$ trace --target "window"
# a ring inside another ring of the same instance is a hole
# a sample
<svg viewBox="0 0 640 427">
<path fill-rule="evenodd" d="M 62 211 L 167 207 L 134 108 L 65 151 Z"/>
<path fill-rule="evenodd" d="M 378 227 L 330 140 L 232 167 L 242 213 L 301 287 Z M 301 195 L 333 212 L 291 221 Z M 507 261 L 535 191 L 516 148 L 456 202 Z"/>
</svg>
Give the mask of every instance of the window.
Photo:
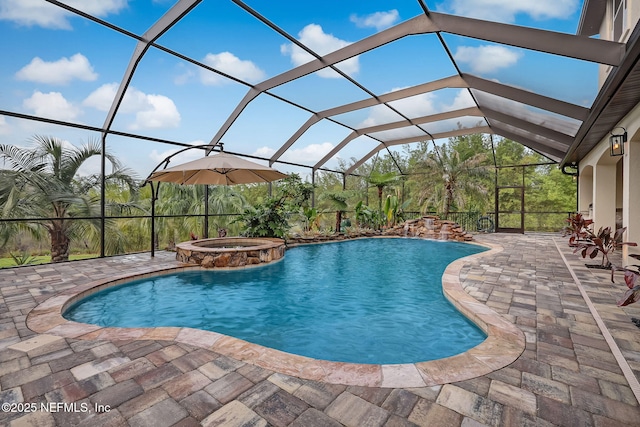
<svg viewBox="0 0 640 427">
<path fill-rule="evenodd" d="M 612 39 L 615 41 L 619 41 L 626 27 L 625 23 L 626 19 L 626 0 L 612 0 L 613 8 L 613 35 Z"/>
</svg>

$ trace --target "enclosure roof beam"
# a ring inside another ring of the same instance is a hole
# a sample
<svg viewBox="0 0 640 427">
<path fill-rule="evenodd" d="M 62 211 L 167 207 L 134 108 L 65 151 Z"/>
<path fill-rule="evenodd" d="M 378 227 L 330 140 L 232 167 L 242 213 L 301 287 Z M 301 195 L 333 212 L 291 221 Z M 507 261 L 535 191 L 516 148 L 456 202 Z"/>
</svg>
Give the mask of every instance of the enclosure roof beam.
<svg viewBox="0 0 640 427">
<path fill-rule="evenodd" d="M 110 128 L 117 112 L 124 98 L 125 93 L 132 79 L 136 69 L 142 58 L 153 43 L 201 2 L 201 0 L 179 0 L 176 4 L 169 9 L 163 16 L 144 33 L 138 42 L 127 67 L 105 120 L 103 127 L 103 133 L 106 134 Z"/>
<path fill-rule="evenodd" d="M 345 171 L 346 176 L 350 174 L 356 169 L 364 163 L 371 157 L 381 150 L 391 146 L 424 141 L 428 139 L 423 136 L 416 136 L 383 142 Z M 464 128 L 432 135 L 433 139 L 441 139 L 454 137 L 478 133 L 492 133 L 491 127 L 483 126 L 482 127 Z"/>
<path fill-rule="evenodd" d="M 336 64 L 409 35 L 439 32 L 445 32 L 488 41 L 589 61 L 617 66 L 624 56 L 624 44 L 554 32 L 437 13 L 429 12 L 406 21 L 335 51 L 261 82 L 251 88 L 210 142 L 212 146 L 218 142 L 250 102 L 260 94 L 271 89 L 325 68 L 330 67 L 337 71 Z M 535 94 L 491 82 L 469 75 L 461 75 L 451 77 L 389 94 L 379 96 L 375 95 L 368 99 L 322 111 L 317 113 L 320 119 L 416 95 L 425 91 L 435 90 L 446 87 L 458 87 L 475 89 L 491 93 L 581 120 L 586 116 L 585 109 Z M 272 158 L 272 162 L 277 160 L 311 125 L 307 122 L 284 144 Z"/>
<path fill-rule="evenodd" d="M 257 84 L 251 89 L 225 122 L 211 141 L 212 146 L 218 143 L 222 137 L 239 116 L 242 111 L 251 100 L 255 99 L 259 94 L 266 91 L 335 64 L 411 34 L 419 34 L 436 31 L 436 29 L 425 15 L 420 15 L 416 17 L 337 50 L 326 55 L 294 68 Z"/>
<path fill-rule="evenodd" d="M 356 138 L 360 136 L 356 131 L 353 131 L 319 161 L 312 167 L 314 172 L 317 170 L 329 160 L 333 157 L 341 150 L 351 141 Z"/>
<path fill-rule="evenodd" d="M 343 105 L 333 108 L 320 111 L 318 114 L 323 117 L 330 117 L 361 109 L 418 95 L 446 88 L 465 88 L 469 86 L 460 76 L 456 75 L 406 88 L 380 95 L 376 98 L 371 98 Z"/>
<path fill-rule="evenodd" d="M 589 113 L 589 109 L 584 107 L 562 101 L 518 88 L 488 80 L 469 74 L 464 73 L 461 78 L 467 83 L 470 88 L 508 99 L 568 117 L 582 121 L 588 117 Z"/>
<path fill-rule="evenodd" d="M 363 135 L 367 136 L 371 133 L 403 128 L 415 125 L 439 121 L 457 117 L 472 116 L 483 116 L 482 112 L 476 107 L 470 107 L 468 108 L 426 116 L 411 119 L 410 122 L 406 120 L 357 129 L 348 136 L 312 167 L 316 170 L 323 165 L 334 156 L 351 141 L 356 138 Z M 430 134 L 426 134 L 411 138 L 413 143 L 415 138 L 419 141 L 433 138 Z"/>
<path fill-rule="evenodd" d="M 380 96 L 376 98 L 371 98 L 324 110 L 317 113 L 317 117 L 325 118 L 405 98 L 446 88 L 469 88 L 478 90 L 515 101 L 579 120 L 583 120 L 588 115 L 589 110 L 583 107 L 506 85 L 487 80 L 470 74 L 463 74 L 459 76 L 452 76 L 392 92 Z M 484 116 L 483 110 L 494 111 L 483 107 L 479 111 L 476 107 L 472 107 L 466 111 L 461 110 L 408 120 L 367 128 L 356 129 L 357 134 L 361 135 L 411 125 L 424 123 L 467 115 Z M 307 121 L 286 144 L 286 148 L 276 157 L 272 158 L 272 162 L 281 156 L 309 127 Z M 347 144 L 343 141 L 313 167 L 318 168 L 331 158 Z"/>
<path fill-rule="evenodd" d="M 467 86 L 460 76 L 452 76 L 435 81 L 388 93 L 377 98 L 371 98 L 347 104 L 318 112 L 304 124 L 301 127 L 278 151 L 272 158 L 271 163 L 275 162 L 301 135 L 320 119 L 329 117 L 401 99 L 449 87 L 463 87 Z M 403 123 L 402 126 L 393 126 L 388 129 L 422 123 L 426 123 L 432 120 L 421 121 L 419 117 L 418 119 L 407 119 L 397 123 Z M 332 157 L 335 153 L 317 163 L 314 167 L 318 168 Z M 375 131 L 361 129 L 356 131 L 361 135 Z M 319 118 L 314 123 L 308 124 L 314 117 Z M 435 120 L 443 120 L 447 117 L 443 117 Z M 482 115 L 480 114 L 467 114 L 470 115 Z M 450 117 L 457 117 L 455 114 Z M 341 147 L 346 146 L 341 143 Z"/>
<path fill-rule="evenodd" d="M 494 119 L 501 122 L 508 123 L 523 130 L 531 133 L 540 135 L 556 142 L 567 149 L 573 142 L 573 137 L 571 136 L 519 118 L 486 108 L 482 109 L 484 116 L 490 119 Z"/>
<path fill-rule="evenodd" d="M 470 116 L 483 116 L 483 112 L 477 107 L 469 107 L 467 108 L 445 112 L 432 115 L 424 116 L 411 119 L 411 122 L 405 120 L 356 129 L 356 132 L 360 135 L 368 135 L 373 133 L 396 129 L 407 127 L 417 124 L 425 124 L 459 117 Z"/>
<path fill-rule="evenodd" d="M 505 127 L 498 124 L 493 124 L 492 127 L 494 133 L 519 143 L 551 159 L 556 162 L 560 161 L 564 155 L 563 151 L 552 148 L 539 141 L 534 140 L 530 137 L 536 137 L 533 134 L 525 135 L 513 129 L 510 130 Z"/>
<path fill-rule="evenodd" d="M 587 61 L 614 66 L 619 66 L 625 53 L 626 45 L 622 43 L 532 28 L 445 14 L 430 12 L 429 17 L 440 31 L 492 42 L 534 50 Z"/>
<path fill-rule="evenodd" d="M 276 153 L 271 157 L 269 162 L 269 166 L 272 166 L 274 162 L 278 160 L 300 137 L 312 126 L 322 119 L 318 114 L 314 114 L 301 126 L 287 142 L 280 147 Z"/>
<path fill-rule="evenodd" d="M 328 66 L 333 65 L 404 37 L 408 35 L 417 34 L 422 34 L 436 31 L 437 29 L 426 16 L 420 15 L 413 18 L 337 50 L 266 80 L 256 85 L 255 88 L 260 91 L 265 91 L 320 70 Z"/>
</svg>

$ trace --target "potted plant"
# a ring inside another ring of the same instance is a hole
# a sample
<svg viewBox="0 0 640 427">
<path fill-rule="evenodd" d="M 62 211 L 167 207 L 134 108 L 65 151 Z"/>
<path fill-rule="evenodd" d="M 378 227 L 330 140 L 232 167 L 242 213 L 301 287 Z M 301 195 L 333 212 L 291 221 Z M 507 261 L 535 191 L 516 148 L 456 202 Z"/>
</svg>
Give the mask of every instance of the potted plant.
<svg viewBox="0 0 640 427">
<path fill-rule="evenodd" d="M 591 231 L 588 227 L 593 224 L 593 220 L 589 219 L 585 219 L 583 215 L 577 212 L 576 214 L 572 215 L 567 219 L 568 225 L 563 228 L 563 237 L 569 235 L 569 246 L 573 247 L 577 246 L 578 242 L 586 240 L 594 234 Z"/>
<path fill-rule="evenodd" d="M 588 256 L 592 259 L 600 253 L 604 254 L 600 268 L 611 268 L 611 282 L 615 283 L 614 277 L 616 272 L 623 272 L 624 281 L 628 289 L 620 300 L 616 301 L 618 306 L 625 306 L 640 301 L 640 285 L 635 284 L 640 276 L 640 265 L 634 265 L 623 267 L 617 267 L 610 262 L 608 255 L 620 247 L 625 245 L 630 246 L 637 246 L 636 242 L 623 242 L 622 238 L 627 227 L 617 229 L 613 236 L 611 227 L 600 228 L 597 234 L 593 234 L 588 227 L 593 224 L 593 220 L 585 219 L 579 212 L 567 219 L 569 224 L 563 229 L 563 236 L 569 235 L 569 245 L 576 248 L 573 253 L 580 252 L 584 259 Z M 636 325 L 640 327 L 640 320 L 636 319 L 632 319 Z"/>
<path fill-rule="evenodd" d="M 623 235 L 627 227 L 618 228 L 613 235 L 611 227 L 601 227 L 596 235 L 589 232 L 585 240 L 580 241 L 576 241 L 574 253 L 580 252 L 583 258 L 588 257 L 592 259 L 596 257 L 598 253 L 602 253 L 602 257 L 601 268 L 607 269 L 611 268 L 611 264 L 609 260 L 608 255 L 624 245 L 631 246 L 637 246 L 636 242 L 622 242 Z"/>
<path fill-rule="evenodd" d="M 640 285 L 636 285 L 637 280 L 640 276 L 640 265 L 633 265 L 620 268 L 612 266 L 611 271 L 611 282 L 615 284 L 614 277 L 615 271 L 622 271 L 624 274 L 624 280 L 628 289 L 620 300 L 616 301 L 618 306 L 625 306 L 636 302 L 640 300 Z"/>
</svg>

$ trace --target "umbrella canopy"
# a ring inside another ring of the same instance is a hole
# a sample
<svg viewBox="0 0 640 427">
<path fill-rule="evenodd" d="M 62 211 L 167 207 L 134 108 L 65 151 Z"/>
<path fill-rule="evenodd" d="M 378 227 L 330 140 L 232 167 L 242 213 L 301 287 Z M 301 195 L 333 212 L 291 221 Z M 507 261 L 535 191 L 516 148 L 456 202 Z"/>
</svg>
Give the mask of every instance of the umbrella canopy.
<svg viewBox="0 0 640 427">
<path fill-rule="evenodd" d="M 288 176 L 268 166 L 261 165 L 224 152 L 205 157 L 166 169 L 153 172 L 146 181 L 155 181 L 185 184 L 228 185 L 266 182 L 270 182 L 284 178 Z"/>
</svg>

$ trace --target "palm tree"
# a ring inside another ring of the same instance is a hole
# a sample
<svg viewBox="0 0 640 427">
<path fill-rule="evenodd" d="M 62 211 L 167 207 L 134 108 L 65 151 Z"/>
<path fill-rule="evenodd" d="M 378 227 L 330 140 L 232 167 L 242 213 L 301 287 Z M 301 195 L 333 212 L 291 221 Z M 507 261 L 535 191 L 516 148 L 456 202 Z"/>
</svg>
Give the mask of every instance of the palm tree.
<svg viewBox="0 0 640 427">
<path fill-rule="evenodd" d="M 203 236 L 203 220 L 201 216 L 190 216 L 194 215 L 204 215 L 205 211 L 204 201 L 205 189 L 204 185 L 181 185 L 169 183 L 162 183 L 159 192 L 159 198 L 156 204 L 156 211 L 159 216 L 157 220 L 157 235 L 155 241 L 177 242 L 188 239 L 191 233 L 197 236 Z M 217 216 L 214 225 L 218 228 L 239 227 L 231 224 L 233 220 L 225 215 L 232 214 L 241 214 L 249 205 L 244 196 L 238 191 L 237 187 L 225 186 L 210 186 L 209 197 L 209 214 Z M 177 217 L 163 217 L 163 215 L 175 216 Z"/>
<path fill-rule="evenodd" d="M 249 205 L 246 199 L 235 187 L 227 186 L 211 186 L 209 194 L 209 204 L 210 214 L 218 215 L 215 222 L 215 226 L 219 229 L 227 229 L 232 225 L 233 219 L 226 215 L 233 214 L 241 214 Z M 236 234 L 239 228 L 239 224 L 233 226 L 237 230 L 231 234 Z"/>
<path fill-rule="evenodd" d="M 430 153 L 424 160 L 422 166 L 428 171 L 426 178 L 432 184 L 425 187 L 420 196 L 421 200 L 438 205 L 442 209 L 443 217 L 447 218 L 453 204 L 459 207 L 465 207 L 465 196 L 472 194 L 486 194 L 487 190 L 482 181 L 488 176 L 488 170 L 482 166 L 486 159 L 486 154 L 478 153 L 462 160 L 459 152 L 447 146 L 443 146 L 437 153 Z"/>
<path fill-rule="evenodd" d="M 161 242 L 171 242 L 176 243 L 188 239 L 191 234 L 198 236 L 203 236 L 203 221 L 201 217 L 190 215 L 200 215 L 204 214 L 204 186 L 200 185 L 182 185 L 170 183 L 162 183 L 158 189 L 158 193 L 159 197 L 156 203 L 156 213 L 159 217 L 156 220 L 156 236 L 154 236 L 154 241 L 157 245 Z"/>
<path fill-rule="evenodd" d="M 346 211 L 348 206 L 347 203 L 348 194 L 344 191 L 332 191 L 323 193 L 323 198 L 331 203 L 336 210 L 335 233 L 341 233 L 342 214 Z"/>
<path fill-rule="evenodd" d="M 38 238 L 44 229 L 50 236 L 52 262 L 66 261 L 69 257 L 70 244 L 73 237 L 85 234 L 88 228 L 100 229 L 100 206 L 99 187 L 102 177 L 98 174 L 81 177 L 77 174 L 80 168 L 90 157 L 102 155 L 100 142 L 92 140 L 80 147 L 73 147 L 54 137 L 36 136 L 32 140 L 34 148 L 23 148 L 13 145 L 0 144 L 0 158 L 4 159 L 6 169 L 0 169 L 0 202 L 2 218 L 28 218 L 28 221 L 14 223 L 4 222 L 0 224 L 1 234 L 5 242 L 19 230 L 28 230 Z M 137 187 L 132 170 L 123 167 L 113 155 L 104 153 L 112 167 L 112 173 L 104 177 L 106 181 L 128 187 L 134 194 Z M 73 217 L 91 217 L 89 221 L 72 221 Z"/>
<path fill-rule="evenodd" d="M 382 173 L 377 172 L 373 171 L 368 179 L 368 183 L 372 186 L 376 187 L 378 191 L 379 205 L 378 211 L 382 216 L 382 201 L 383 189 L 388 186 L 398 181 L 398 177 L 394 172 Z"/>
</svg>

